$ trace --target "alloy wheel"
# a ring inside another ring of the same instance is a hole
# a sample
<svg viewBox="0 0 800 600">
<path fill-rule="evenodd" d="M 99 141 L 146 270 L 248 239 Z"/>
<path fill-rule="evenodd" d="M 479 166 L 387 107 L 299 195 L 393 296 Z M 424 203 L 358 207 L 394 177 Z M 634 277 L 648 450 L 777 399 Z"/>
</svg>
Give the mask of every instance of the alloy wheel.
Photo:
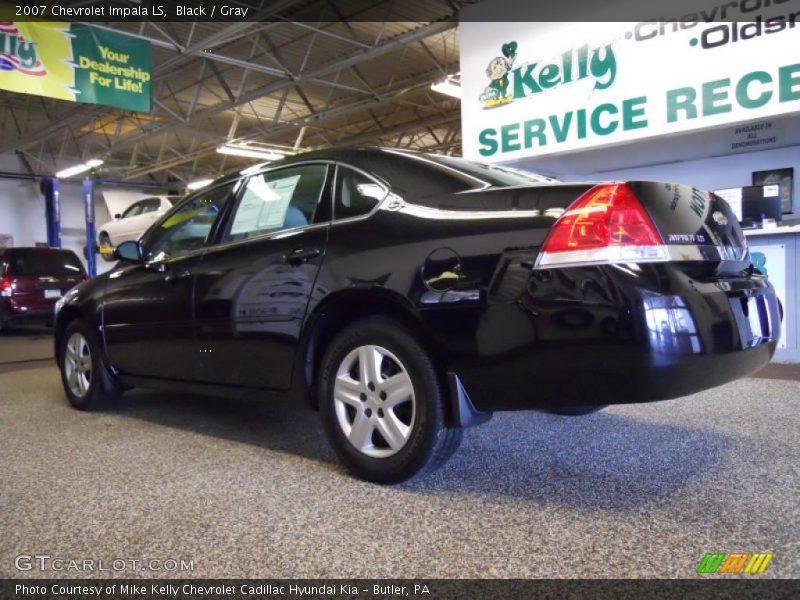
<svg viewBox="0 0 800 600">
<path fill-rule="evenodd" d="M 351 445 L 364 454 L 374 458 L 386 458 L 399 452 L 409 440 L 413 429 L 416 410 L 416 401 L 413 383 L 407 369 L 397 357 L 385 348 L 375 345 L 364 345 L 353 350 L 344 357 L 338 368 L 334 385 L 334 404 L 338 424 Z"/>
<path fill-rule="evenodd" d="M 92 378 L 92 359 L 89 344 L 86 338 L 80 332 L 74 332 L 67 341 L 64 358 L 64 367 L 67 383 L 72 393 L 77 397 L 82 398 L 87 394 L 91 384 Z"/>
</svg>

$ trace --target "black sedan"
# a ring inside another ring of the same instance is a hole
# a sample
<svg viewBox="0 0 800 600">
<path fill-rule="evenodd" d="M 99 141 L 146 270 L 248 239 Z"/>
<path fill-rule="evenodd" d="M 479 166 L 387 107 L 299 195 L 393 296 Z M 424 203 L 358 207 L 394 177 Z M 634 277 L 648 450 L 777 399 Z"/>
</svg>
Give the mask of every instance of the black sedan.
<svg viewBox="0 0 800 600">
<path fill-rule="evenodd" d="M 152 226 L 139 241 L 120 244 L 115 269 L 70 291 L 58 305 L 55 344 L 66 396 L 77 409 L 93 409 L 133 386 L 292 399 L 319 409 L 328 438 L 345 464 L 358 476 L 377 482 L 397 482 L 444 460 L 458 447 L 464 427 L 486 421 L 495 410 L 541 409 L 563 414 L 583 414 L 613 403 L 643 402 L 679 397 L 748 375 L 769 362 L 780 334 L 781 313 L 772 285 L 751 263 L 743 233 L 727 203 L 710 193 L 680 185 L 650 182 L 562 184 L 529 173 L 447 157 L 376 148 L 315 152 L 227 176 L 184 200 Z"/>
</svg>

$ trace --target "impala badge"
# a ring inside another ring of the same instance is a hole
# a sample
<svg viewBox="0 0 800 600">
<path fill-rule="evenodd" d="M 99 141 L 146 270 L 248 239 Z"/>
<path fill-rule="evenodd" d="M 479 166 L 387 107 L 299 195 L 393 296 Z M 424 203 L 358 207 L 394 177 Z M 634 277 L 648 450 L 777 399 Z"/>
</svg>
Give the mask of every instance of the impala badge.
<svg viewBox="0 0 800 600">
<path fill-rule="evenodd" d="M 728 224 L 728 220 L 724 213 L 720 211 L 715 211 L 712 215 L 713 220 L 720 226 L 724 226 Z"/>
</svg>

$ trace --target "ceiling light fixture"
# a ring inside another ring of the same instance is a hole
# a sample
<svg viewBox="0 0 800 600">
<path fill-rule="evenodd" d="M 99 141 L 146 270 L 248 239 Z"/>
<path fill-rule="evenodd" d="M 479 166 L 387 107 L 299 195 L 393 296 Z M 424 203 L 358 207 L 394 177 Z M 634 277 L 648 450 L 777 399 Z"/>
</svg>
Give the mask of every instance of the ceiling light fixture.
<svg viewBox="0 0 800 600">
<path fill-rule="evenodd" d="M 60 179 L 64 178 L 68 178 L 79 174 L 102 165 L 104 161 L 100 159 L 91 159 L 83 163 L 79 164 L 62 170 L 56 173 L 55 177 Z"/>
<path fill-rule="evenodd" d="M 461 97 L 461 89 L 460 82 L 455 81 L 454 76 L 449 76 L 444 79 L 431 84 L 431 89 L 436 92 L 460 99 Z"/>
<path fill-rule="evenodd" d="M 186 188 L 191 191 L 198 190 L 203 188 L 211 184 L 214 180 L 210 178 L 200 179 L 192 181 L 186 184 Z"/>
<path fill-rule="evenodd" d="M 260 159 L 266 161 L 280 160 L 286 156 L 287 152 L 268 148 L 262 148 L 240 144 L 227 143 L 222 145 L 217 148 L 217 153 L 236 156 Z"/>
</svg>

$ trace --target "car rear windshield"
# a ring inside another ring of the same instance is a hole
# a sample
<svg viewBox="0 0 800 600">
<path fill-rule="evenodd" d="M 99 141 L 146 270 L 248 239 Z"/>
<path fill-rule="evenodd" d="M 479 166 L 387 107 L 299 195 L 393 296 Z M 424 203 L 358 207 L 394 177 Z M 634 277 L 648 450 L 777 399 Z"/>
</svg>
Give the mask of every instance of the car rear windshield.
<svg viewBox="0 0 800 600">
<path fill-rule="evenodd" d="M 553 183 L 560 183 L 557 179 L 518 168 L 481 163 L 460 158 L 442 155 L 425 154 L 424 157 L 444 167 L 456 170 L 466 175 L 474 177 L 491 187 L 520 186 Z"/>
<path fill-rule="evenodd" d="M 364 157 L 361 163 L 365 169 L 375 174 L 389 183 L 392 191 L 404 197 L 414 198 L 414 202 L 426 204 L 436 203 L 432 197 L 470 191 L 524 186 L 525 187 L 547 185 L 559 182 L 551 178 L 535 173 L 519 169 L 475 162 L 461 158 L 413 152 L 384 148 L 381 152 Z"/>
<path fill-rule="evenodd" d="M 60 251 L 29 249 L 18 249 L 10 251 L 9 268 L 9 274 L 16 276 L 78 276 L 83 275 L 84 269 L 78 257 L 72 251 Z"/>
</svg>

